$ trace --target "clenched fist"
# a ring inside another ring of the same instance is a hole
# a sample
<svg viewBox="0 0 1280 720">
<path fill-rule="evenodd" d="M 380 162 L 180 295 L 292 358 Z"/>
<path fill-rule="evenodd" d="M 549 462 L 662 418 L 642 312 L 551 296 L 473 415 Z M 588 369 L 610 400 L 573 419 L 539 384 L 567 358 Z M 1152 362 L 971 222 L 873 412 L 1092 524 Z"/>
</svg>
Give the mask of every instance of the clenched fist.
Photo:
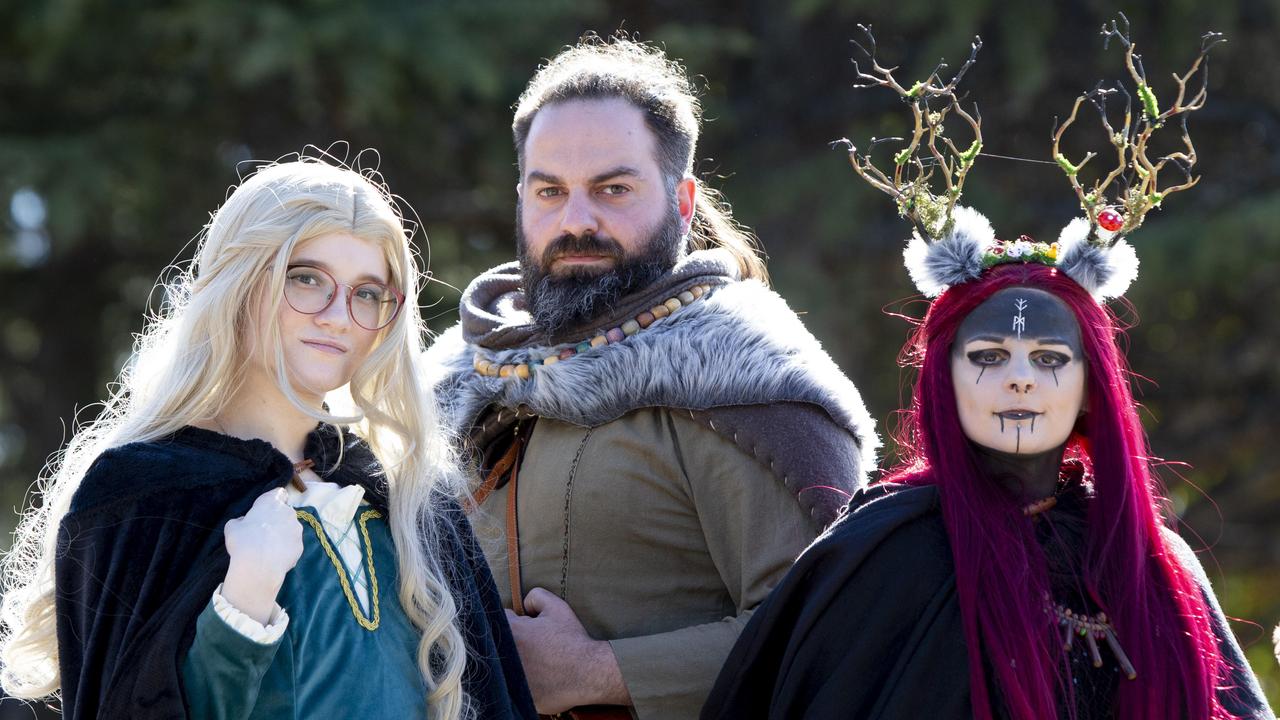
<svg viewBox="0 0 1280 720">
<path fill-rule="evenodd" d="M 259 496 L 247 514 L 227 522 L 224 529 L 225 545 L 231 559 L 222 590 L 222 596 L 240 611 L 262 624 L 267 623 L 286 575 L 297 563 L 303 551 L 302 528 L 293 509 L 287 502 L 287 493 L 282 489 L 274 489 Z"/>
</svg>

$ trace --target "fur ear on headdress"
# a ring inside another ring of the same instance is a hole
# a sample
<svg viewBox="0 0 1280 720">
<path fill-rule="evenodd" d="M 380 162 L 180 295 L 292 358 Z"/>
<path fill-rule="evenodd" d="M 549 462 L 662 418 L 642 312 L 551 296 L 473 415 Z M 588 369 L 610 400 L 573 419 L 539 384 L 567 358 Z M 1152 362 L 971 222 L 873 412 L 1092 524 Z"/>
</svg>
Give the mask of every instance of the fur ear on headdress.
<svg viewBox="0 0 1280 720">
<path fill-rule="evenodd" d="M 972 208 L 958 206 L 953 209 L 951 230 L 939 241 L 926 242 L 916 231 L 904 250 L 904 263 L 916 288 L 927 297 L 935 298 L 950 286 L 976 279 L 983 271 L 982 252 L 995 238 L 993 229 L 987 218 Z"/>
<path fill-rule="evenodd" d="M 1105 248 L 1089 243 L 1087 239 L 1090 228 L 1088 220 L 1084 218 L 1076 218 L 1063 228 L 1058 239 L 1059 257 L 1056 266 L 1098 300 L 1102 301 L 1122 296 L 1137 276 L 1139 262 L 1133 247 L 1123 240 Z"/>
<path fill-rule="evenodd" d="M 1280 625 L 1277 625 L 1273 635 L 1273 642 L 1275 646 L 1275 651 L 1276 657 L 1278 662 L 1280 662 Z"/>
</svg>

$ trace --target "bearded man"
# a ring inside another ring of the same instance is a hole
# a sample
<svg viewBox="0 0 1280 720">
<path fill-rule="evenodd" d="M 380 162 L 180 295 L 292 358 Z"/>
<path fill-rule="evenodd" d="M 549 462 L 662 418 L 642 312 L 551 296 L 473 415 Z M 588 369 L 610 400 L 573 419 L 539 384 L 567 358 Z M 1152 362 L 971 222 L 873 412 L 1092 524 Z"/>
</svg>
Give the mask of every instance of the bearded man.
<svg viewBox="0 0 1280 720">
<path fill-rule="evenodd" d="M 767 282 L 766 270 L 748 234 L 691 174 L 701 112 L 685 71 L 654 47 L 624 39 L 588 39 L 564 51 L 539 70 L 519 100 L 513 127 L 518 164 L 517 261 L 494 268 L 473 281 L 463 294 L 460 325 L 440 336 L 427 358 L 445 417 L 481 469 L 472 519 L 500 587 L 539 712 L 551 714 L 583 706 L 611 705 L 619 717 L 695 719 L 721 665 L 750 613 L 836 512 L 872 465 L 877 440 L 858 392 Z"/>
</svg>

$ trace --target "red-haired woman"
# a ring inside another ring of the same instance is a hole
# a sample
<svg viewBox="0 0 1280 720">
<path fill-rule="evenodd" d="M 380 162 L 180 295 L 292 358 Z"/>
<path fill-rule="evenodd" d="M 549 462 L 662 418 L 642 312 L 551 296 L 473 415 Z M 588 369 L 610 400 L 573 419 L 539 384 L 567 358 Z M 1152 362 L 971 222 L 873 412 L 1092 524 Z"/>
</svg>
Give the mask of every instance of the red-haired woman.
<svg viewBox="0 0 1280 720">
<path fill-rule="evenodd" d="M 808 549 L 743 632 L 704 710 L 703 718 L 1183 718 L 1274 717 L 1223 618 L 1200 564 L 1184 542 L 1166 527 L 1113 316 L 1099 301 L 1132 280 L 1132 251 L 1125 245 L 1105 248 L 1086 242 L 1083 220 L 1069 225 L 1058 245 L 995 240 L 985 217 L 958 207 L 953 231 L 931 247 L 919 247 L 913 273 L 918 285 L 940 292 L 904 351 L 920 371 L 898 440 L 907 456 L 882 482 L 856 494 L 841 520 Z"/>
<path fill-rule="evenodd" d="M 920 371 L 897 438 L 903 461 L 880 483 L 854 495 L 842 518 L 807 550 L 743 631 L 704 709 L 703 718 L 1073 718 L 1173 719 L 1274 718 L 1192 551 L 1165 523 L 1113 316 L 1104 302 L 1122 295 L 1137 274 L 1137 257 L 1125 239 L 1169 195 L 1196 185 L 1189 171 L 1196 160 L 1185 118 L 1205 103 L 1205 90 L 1184 92 L 1222 36 L 1208 33 L 1189 72 L 1175 76 L 1181 92 L 1162 111 L 1129 34 L 1129 21 L 1122 15 L 1102 27 L 1102 37 L 1122 48 L 1133 87 L 1100 85 L 1077 98 L 1073 111 L 1053 134 L 1053 156 L 1074 189 L 1085 216 L 1066 225 L 1056 243 L 998 239 L 985 216 L 956 204 L 983 143 L 981 115 L 965 107 L 957 87 L 983 44 L 975 37 L 968 60 L 946 81 L 941 63 L 925 81 L 902 86 L 876 58 L 875 38 L 866 30 L 864 86 L 893 89 L 912 111 L 915 131 L 884 172 L 871 159 L 876 140 L 864 152 L 849 144 L 850 159 L 858 175 L 893 198 L 898 212 L 916 225 L 903 257 L 914 283 L 933 303 L 902 354 Z M 1099 112 L 1118 164 L 1086 187 L 1079 171 L 1095 152 L 1073 164 L 1059 144 L 1086 101 Z M 1148 138 L 1170 127 L 1180 129 L 1188 152 L 1148 158 Z M 972 144 L 945 136 L 944 127 L 971 129 Z M 1122 125 L 1108 106 L 1125 99 Z M 1184 176 L 1181 185 L 1167 181 L 1175 164 Z"/>
</svg>

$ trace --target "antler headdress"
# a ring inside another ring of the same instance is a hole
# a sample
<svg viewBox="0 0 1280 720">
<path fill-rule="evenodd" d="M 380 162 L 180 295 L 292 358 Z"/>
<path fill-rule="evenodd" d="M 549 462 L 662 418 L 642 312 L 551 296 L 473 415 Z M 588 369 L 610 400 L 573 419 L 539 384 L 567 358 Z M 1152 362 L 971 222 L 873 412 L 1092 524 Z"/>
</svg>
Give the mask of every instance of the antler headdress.
<svg viewBox="0 0 1280 720">
<path fill-rule="evenodd" d="M 1036 242 L 1023 235 L 1016 240 L 998 240 L 988 220 L 976 210 L 958 204 L 965 179 L 982 149 L 981 116 L 975 105 L 972 114 L 965 111 L 956 92 L 957 85 L 975 61 L 982 41 L 975 37 L 969 58 L 948 82 L 940 76 L 947 66 L 941 62 L 925 80 L 905 88 L 892 77 L 896 68 L 882 68 L 875 56 L 875 41 L 869 27 L 859 25 L 868 38 L 867 46 L 854 42 L 871 63 L 870 74 L 854 64 L 863 87 L 883 86 L 894 90 L 911 108 L 915 126 L 911 138 L 873 138 L 866 154 L 844 139 L 854 171 L 872 186 L 894 197 L 899 213 L 915 226 L 903 256 L 913 281 L 922 293 L 932 298 L 953 285 L 977 278 L 985 269 L 1004 262 L 1039 262 L 1057 267 L 1100 300 L 1121 296 L 1136 276 L 1138 261 L 1133 249 L 1124 240 L 1167 195 L 1194 187 L 1199 178 L 1190 174 L 1197 157 L 1186 124 L 1187 115 L 1203 107 L 1207 92 L 1207 53 L 1224 38 L 1218 32 L 1204 35 L 1198 56 L 1184 75 L 1172 75 L 1178 89 L 1174 104 L 1162 112 L 1130 37 L 1128 19 L 1122 14 L 1123 28 L 1115 19 L 1101 29 L 1105 46 L 1114 38 L 1125 48 L 1125 62 L 1134 86 L 1132 94 L 1123 82 L 1107 89 L 1102 83 L 1077 98 L 1068 119 L 1054 127 L 1052 154 L 1074 188 L 1085 216 L 1068 223 L 1055 243 Z M 1086 101 L 1096 109 L 1116 154 L 1116 166 L 1086 189 L 1080 180 L 1080 171 L 1097 153 L 1089 152 L 1075 164 L 1061 150 L 1061 140 Z M 1174 123 L 1180 127 L 1183 149 L 1151 161 L 1147 144 L 1154 132 Z M 945 134 L 944 120 L 954 113 L 972 130 L 973 140 L 963 151 Z M 894 155 L 891 175 L 872 163 L 871 152 L 887 141 L 907 143 Z M 1118 95 L 1124 98 L 1123 120 L 1116 126 L 1109 113 L 1108 99 Z M 1170 165 L 1181 173 L 1180 183 L 1160 186 L 1160 172 Z M 1199 73 L 1200 88 L 1188 98 L 1187 84 Z M 1140 112 L 1134 117 L 1133 94 L 1139 99 Z"/>
</svg>

